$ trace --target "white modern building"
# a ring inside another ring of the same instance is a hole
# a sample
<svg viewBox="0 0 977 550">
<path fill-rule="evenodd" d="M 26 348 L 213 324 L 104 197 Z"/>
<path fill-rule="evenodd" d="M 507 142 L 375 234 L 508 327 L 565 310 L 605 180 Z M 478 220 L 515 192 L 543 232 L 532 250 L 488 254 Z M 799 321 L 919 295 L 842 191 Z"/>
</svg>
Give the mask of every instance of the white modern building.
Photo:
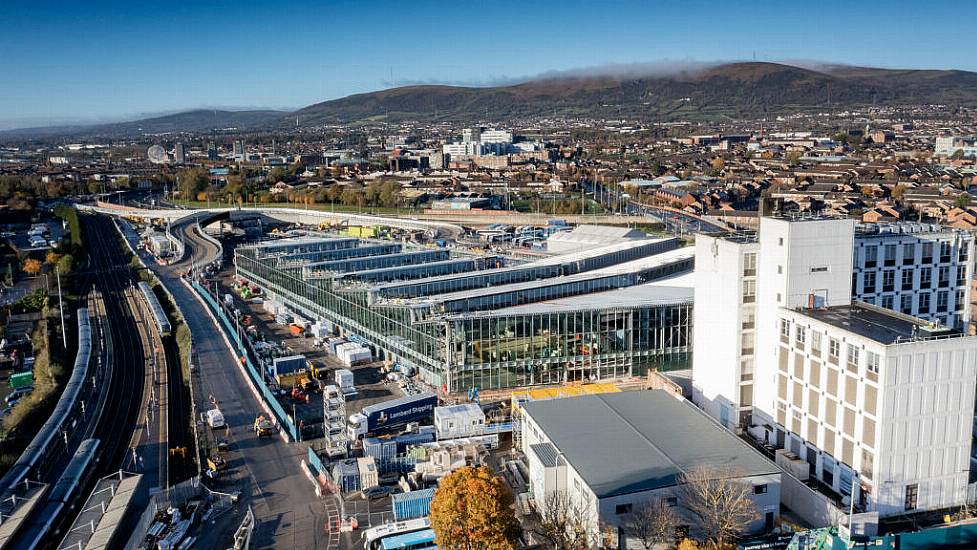
<svg viewBox="0 0 977 550">
<path fill-rule="evenodd" d="M 747 424 L 753 403 L 753 391 L 758 259 L 759 243 L 755 234 L 716 236 L 701 234 L 696 237 L 696 259 L 694 276 L 695 298 L 693 309 L 693 401 L 724 426 L 731 429 Z M 707 371 L 710 376 L 694 376 Z M 711 368 L 721 365 L 732 368 Z"/>
<path fill-rule="evenodd" d="M 683 473 L 701 468 L 719 475 L 735 473 L 738 481 L 750 486 L 758 518 L 748 527 L 751 532 L 768 529 L 775 524 L 780 505 L 780 469 L 752 447 L 718 425 L 691 403 L 662 390 L 652 390 L 592 395 L 525 403 L 522 448 L 528 462 L 530 494 L 537 506 L 546 506 L 546 496 L 556 491 L 563 491 L 584 510 L 584 518 L 596 534 L 598 525 L 619 527 L 624 519 L 645 502 L 656 499 L 675 506 L 680 518 L 683 514 L 679 488 Z"/>
<path fill-rule="evenodd" d="M 920 266 L 950 266 L 951 285 L 956 283 L 953 264 L 969 266 L 973 240 L 962 239 L 941 254 L 942 242 L 953 242 L 953 232 L 908 232 L 916 237 L 905 242 L 885 233 L 865 233 L 856 238 L 854 220 L 807 216 L 794 218 L 763 217 L 754 243 L 742 236 L 697 238 L 693 397 L 698 404 L 729 428 L 747 411 L 745 396 L 753 396 L 749 433 L 780 449 L 788 449 L 793 460 L 808 464 L 803 476 L 817 479 L 842 498 L 852 494 L 859 508 L 885 516 L 957 506 L 965 501 L 969 473 L 977 371 L 977 339 L 943 325 L 858 300 L 865 299 L 888 305 L 878 296 L 912 295 L 916 300 L 934 289 L 904 289 L 866 292 L 865 274 L 878 270 L 914 270 L 914 285 L 920 280 Z M 869 247 L 875 247 L 879 265 L 866 262 Z M 756 281 L 745 266 L 756 253 Z M 932 245 L 934 262 L 923 261 L 927 241 Z M 896 246 L 890 266 L 885 261 L 890 245 Z M 742 390 L 752 377 L 752 394 Z"/>
<path fill-rule="evenodd" d="M 850 296 L 854 299 L 966 331 L 971 313 L 968 303 L 968 284 L 973 275 L 974 235 L 966 231 L 929 224 L 906 223 L 854 225 L 850 220 L 802 219 L 792 221 L 763 218 L 767 233 L 776 232 L 778 236 L 767 240 L 766 261 L 760 262 L 760 243 L 756 233 L 697 235 L 696 250 L 693 370 L 703 374 L 693 376 L 693 401 L 730 429 L 747 425 L 752 406 L 755 366 L 758 265 L 763 263 L 773 284 L 779 284 L 781 292 L 775 290 L 767 294 L 767 307 L 780 307 L 788 295 L 794 295 L 789 307 L 806 306 L 810 300 L 822 302 L 821 291 L 834 287 L 832 304 L 844 303 L 845 283 L 840 275 L 828 277 L 829 273 L 845 273 L 845 249 L 851 252 Z M 813 250 L 822 247 L 837 254 L 831 262 L 835 270 L 819 271 L 828 265 L 823 261 L 806 263 Z M 832 234 L 839 232 L 831 243 L 818 241 L 818 234 L 827 227 L 834 227 Z M 791 289 L 784 288 L 787 268 L 793 273 Z M 819 276 L 826 282 L 796 283 Z M 785 237 L 778 228 L 791 228 L 792 236 Z M 808 283 L 815 292 L 810 296 L 804 294 Z M 799 245 L 805 238 L 811 246 Z M 786 238 L 784 250 L 779 239 Z M 771 262 L 771 253 L 780 259 Z"/>
<path fill-rule="evenodd" d="M 935 141 L 935 154 L 941 156 L 951 156 L 959 151 L 965 156 L 977 156 L 977 137 L 971 136 L 938 136 Z"/>
<path fill-rule="evenodd" d="M 923 320 L 860 302 L 824 308 L 780 308 L 777 321 L 778 341 L 761 352 L 772 359 L 759 364 L 757 376 L 774 382 L 758 393 L 754 423 L 763 429 L 767 442 L 788 450 L 808 465 L 808 474 L 844 497 L 855 488 L 855 501 L 862 510 L 879 512 L 882 517 L 961 506 L 966 502 L 970 463 L 977 368 L 977 339 L 949 329 L 935 328 Z"/>
<path fill-rule="evenodd" d="M 931 224 L 909 223 L 866 224 L 857 226 L 854 241 L 854 268 L 852 293 L 859 300 L 964 330 L 970 322 L 969 281 L 973 277 L 974 235 L 967 231 Z"/>
<path fill-rule="evenodd" d="M 514 151 L 512 133 L 504 130 L 477 128 L 467 128 L 462 130 L 462 142 L 442 145 L 444 154 L 455 157 L 468 156 L 497 155 L 503 155 Z"/>
</svg>

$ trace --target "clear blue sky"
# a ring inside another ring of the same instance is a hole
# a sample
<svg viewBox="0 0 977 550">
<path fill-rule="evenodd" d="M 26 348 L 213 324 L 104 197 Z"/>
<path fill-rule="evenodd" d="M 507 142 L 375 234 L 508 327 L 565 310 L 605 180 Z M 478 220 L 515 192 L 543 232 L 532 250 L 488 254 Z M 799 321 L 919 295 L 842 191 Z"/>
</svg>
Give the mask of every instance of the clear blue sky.
<svg viewBox="0 0 977 550">
<path fill-rule="evenodd" d="M 321 2 L 275 1 L 195 2 L 181 1 L 76 2 L 0 1 L 0 127 L 75 118 L 100 119 L 212 106 L 292 108 L 324 100 L 409 82 L 483 83 L 581 67 L 666 60 L 812 60 L 887 67 L 977 69 L 974 35 L 977 1 L 886 1 L 656 1 L 473 1 Z"/>
</svg>

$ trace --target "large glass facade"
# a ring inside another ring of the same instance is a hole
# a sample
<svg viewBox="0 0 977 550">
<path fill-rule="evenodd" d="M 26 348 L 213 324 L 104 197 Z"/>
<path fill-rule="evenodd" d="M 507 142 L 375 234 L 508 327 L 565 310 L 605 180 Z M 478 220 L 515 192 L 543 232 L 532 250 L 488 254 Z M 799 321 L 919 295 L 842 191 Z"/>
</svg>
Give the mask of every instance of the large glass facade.
<svg viewBox="0 0 977 550">
<path fill-rule="evenodd" d="M 373 344 L 379 357 L 416 366 L 426 382 L 456 393 L 472 388 L 488 389 L 639 376 L 651 368 L 670 370 L 688 367 L 691 350 L 691 300 L 660 304 L 639 304 L 628 307 L 602 307 L 599 301 L 577 308 L 521 308 L 513 312 L 500 303 L 501 309 L 478 310 L 467 306 L 462 312 L 436 311 L 437 307 L 420 309 L 388 299 L 379 304 L 369 288 L 335 284 L 339 279 L 303 277 L 301 269 L 279 267 L 278 257 L 261 255 L 255 248 L 239 248 L 234 255 L 238 275 L 262 287 L 269 295 L 304 317 L 331 322 L 341 333 L 356 335 Z M 604 290 L 604 285 L 580 281 L 584 294 Z M 542 294 L 522 303 L 536 303 L 549 297 Z"/>
</svg>

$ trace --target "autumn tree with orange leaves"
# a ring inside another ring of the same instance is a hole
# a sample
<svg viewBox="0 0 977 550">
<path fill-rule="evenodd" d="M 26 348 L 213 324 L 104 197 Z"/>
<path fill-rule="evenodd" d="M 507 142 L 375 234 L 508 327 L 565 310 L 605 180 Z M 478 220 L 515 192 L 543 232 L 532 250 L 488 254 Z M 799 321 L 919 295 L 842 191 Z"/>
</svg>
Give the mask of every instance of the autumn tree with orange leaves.
<svg viewBox="0 0 977 550">
<path fill-rule="evenodd" d="M 463 467 L 452 472 L 442 479 L 431 503 L 430 510 L 430 519 L 438 547 L 444 550 L 515 550 L 522 530 L 514 514 L 512 493 L 502 479 L 484 467 Z"/>
</svg>

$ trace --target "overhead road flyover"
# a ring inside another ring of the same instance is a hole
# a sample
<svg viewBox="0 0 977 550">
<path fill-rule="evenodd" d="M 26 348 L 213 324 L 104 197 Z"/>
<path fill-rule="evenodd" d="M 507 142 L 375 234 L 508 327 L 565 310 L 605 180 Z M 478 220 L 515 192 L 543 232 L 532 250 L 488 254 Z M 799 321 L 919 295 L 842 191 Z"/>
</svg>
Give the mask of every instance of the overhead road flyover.
<svg viewBox="0 0 977 550">
<path fill-rule="evenodd" d="M 376 216 L 364 214 L 355 214 L 291 208 L 264 207 L 252 208 L 245 207 L 237 208 L 186 209 L 152 209 L 103 204 L 96 205 L 78 205 L 78 209 L 108 215 L 149 219 L 159 219 L 174 222 L 187 218 L 211 216 L 216 214 L 237 212 L 246 213 L 256 213 L 282 222 L 316 226 L 326 223 L 346 223 L 351 225 L 372 226 L 382 225 L 408 230 L 429 231 L 440 237 L 456 238 L 462 234 L 464 230 L 461 226 L 450 222 L 424 220 L 415 218 Z"/>
</svg>

